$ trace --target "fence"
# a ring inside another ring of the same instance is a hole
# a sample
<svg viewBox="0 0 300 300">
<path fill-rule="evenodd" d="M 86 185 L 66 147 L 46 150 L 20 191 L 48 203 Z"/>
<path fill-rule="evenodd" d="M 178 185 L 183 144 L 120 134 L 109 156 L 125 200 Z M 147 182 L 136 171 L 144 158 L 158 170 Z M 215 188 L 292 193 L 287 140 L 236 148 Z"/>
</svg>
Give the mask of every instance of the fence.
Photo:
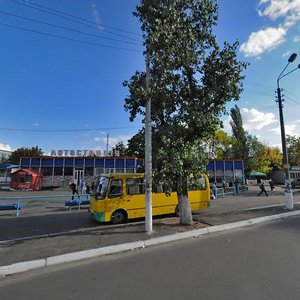
<svg viewBox="0 0 300 300">
<path fill-rule="evenodd" d="M 0 211 L 15 210 L 16 212 L 16 216 L 20 215 L 22 209 L 26 208 L 41 207 L 46 207 L 46 205 L 55 205 L 54 209 L 55 208 L 59 208 L 64 206 L 69 208 L 70 211 L 73 207 L 77 207 L 79 211 L 82 206 L 89 205 L 90 201 L 90 194 L 81 194 L 77 195 L 68 194 L 64 195 L 39 196 L 28 196 L 6 197 L 0 197 Z"/>
<path fill-rule="evenodd" d="M 212 188 L 211 189 L 212 193 L 215 198 L 216 199 L 221 196 L 222 196 L 223 199 L 226 196 L 224 195 L 229 195 L 231 194 L 236 195 L 242 192 L 244 192 L 248 190 L 248 187 L 243 185 L 234 185 L 233 187 L 229 187 L 224 189 L 223 187 L 217 188 L 218 187 Z"/>
</svg>

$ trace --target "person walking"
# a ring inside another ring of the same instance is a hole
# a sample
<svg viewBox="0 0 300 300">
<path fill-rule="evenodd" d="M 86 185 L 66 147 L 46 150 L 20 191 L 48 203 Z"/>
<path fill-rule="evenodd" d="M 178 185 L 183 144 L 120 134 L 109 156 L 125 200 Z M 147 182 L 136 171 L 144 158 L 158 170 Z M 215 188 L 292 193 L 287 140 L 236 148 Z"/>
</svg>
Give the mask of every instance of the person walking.
<svg viewBox="0 0 300 300">
<path fill-rule="evenodd" d="M 74 194 L 77 194 L 78 196 L 78 192 L 77 187 L 75 183 L 70 182 L 70 188 L 72 192 L 72 196 L 73 194 L 72 199 L 73 201 L 74 199 Z"/>
<path fill-rule="evenodd" d="M 265 189 L 264 182 L 262 182 L 259 187 L 261 191 L 258 195 L 259 196 L 264 192 L 267 197 L 268 195 Z"/>
</svg>

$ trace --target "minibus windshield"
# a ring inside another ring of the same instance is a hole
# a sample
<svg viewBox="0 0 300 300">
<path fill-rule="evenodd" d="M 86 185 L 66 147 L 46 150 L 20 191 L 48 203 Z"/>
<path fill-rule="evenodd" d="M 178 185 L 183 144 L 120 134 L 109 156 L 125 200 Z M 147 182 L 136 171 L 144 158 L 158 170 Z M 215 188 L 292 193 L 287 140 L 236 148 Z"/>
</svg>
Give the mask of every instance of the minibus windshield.
<svg viewBox="0 0 300 300">
<path fill-rule="evenodd" d="M 109 179 L 108 177 L 104 176 L 100 176 L 97 180 L 96 184 L 96 188 L 94 192 L 94 197 L 97 199 L 104 199 L 106 195 L 108 187 Z"/>
</svg>

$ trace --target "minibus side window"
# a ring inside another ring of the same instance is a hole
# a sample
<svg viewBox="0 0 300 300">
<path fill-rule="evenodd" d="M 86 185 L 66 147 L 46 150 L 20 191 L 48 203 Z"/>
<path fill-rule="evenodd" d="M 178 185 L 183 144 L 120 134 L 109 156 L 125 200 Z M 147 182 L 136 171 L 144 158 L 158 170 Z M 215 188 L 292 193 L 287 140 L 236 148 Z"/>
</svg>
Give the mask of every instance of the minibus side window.
<svg viewBox="0 0 300 300">
<path fill-rule="evenodd" d="M 126 180 L 126 184 L 127 190 L 126 189 L 127 195 L 136 195 L 143 194 L 145 193 L 144 182 L 143 178 L 129 178 Z"/>
<path fill-rule="evenodd" d="M 195 190 L 205 190 L 207 189 L 206 182 L 204 177 L 200 178 L 196 179 L 198 180 L 191 180 L 191 178 L 188 182 L 189 187 L 188 187 L 190 191 Z"/>
<path fill-rule="evenodd" d="M 109 192 L 109 198 L 113 198 L 115 197 L 122 196 L 122 180 L 120 179 L 112 179 L 111 182 Z"/>
</svg>

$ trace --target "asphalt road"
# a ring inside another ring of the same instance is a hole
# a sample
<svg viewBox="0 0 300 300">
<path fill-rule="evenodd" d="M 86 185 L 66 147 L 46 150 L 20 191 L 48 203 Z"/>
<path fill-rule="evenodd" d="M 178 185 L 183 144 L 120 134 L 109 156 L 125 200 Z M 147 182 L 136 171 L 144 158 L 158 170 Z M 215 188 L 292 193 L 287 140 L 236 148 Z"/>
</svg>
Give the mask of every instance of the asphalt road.
<svg viewBox="0 0 300 300">
<path fill-rule="evenodd" d="M 1 299 L 41 299 L 45 300 L 62 299 L 101 299 L 105 300 L 124 299 L 194 299 L 225 300 L 240 299 L 244 300 L 279 299 L 299 299 L 300 289 L 300 242 L 299 237 L 300 217 L 294 217 L 284 220 L 250 227 L 200 238 L 187 240 L 96 259 L 44 269 L 0 279 Z"/>
<path fill-rule="evenodd" d="M 0 241 L 24 238 L 27 237 L 46 235 L 62 232 L 66 232 L 82 228 L 86 228 L 98 226 L 100 224 L 93 220 L 86 208 L 80 212 L 75 211 L 73 212 L 67 212 L 62 214 L 50 215 L 41 215 L 25 217 L 16 217 L 0 219 L 0 226 L 1 230 L 0 235 Z"/>
</svg>

